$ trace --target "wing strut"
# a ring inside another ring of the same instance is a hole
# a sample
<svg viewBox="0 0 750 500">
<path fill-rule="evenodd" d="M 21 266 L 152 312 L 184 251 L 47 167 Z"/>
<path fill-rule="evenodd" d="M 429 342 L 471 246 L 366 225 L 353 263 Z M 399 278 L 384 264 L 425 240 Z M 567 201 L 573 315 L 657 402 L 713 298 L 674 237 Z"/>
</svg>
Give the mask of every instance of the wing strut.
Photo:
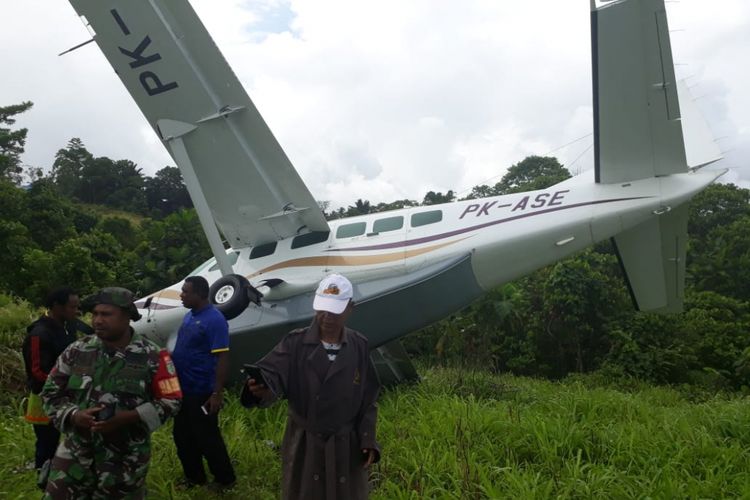
<svg viewBox="0 0 750 500">
<path fill-rule="evenodd" d="M 199 218 L 202 227 L 222 275 L 226 276 L 233 273 L 233 270 L 214 219 L 202 189 L 196 175 L 191 161 L 184 144 L 182 137 L 196 129 L 197 126 L 179 121 L 162 119 L 158 121 L 157 125 L 164 140 L 170 148 L 172 155 L 181 171 L 186 186 Z"/>
</svg>

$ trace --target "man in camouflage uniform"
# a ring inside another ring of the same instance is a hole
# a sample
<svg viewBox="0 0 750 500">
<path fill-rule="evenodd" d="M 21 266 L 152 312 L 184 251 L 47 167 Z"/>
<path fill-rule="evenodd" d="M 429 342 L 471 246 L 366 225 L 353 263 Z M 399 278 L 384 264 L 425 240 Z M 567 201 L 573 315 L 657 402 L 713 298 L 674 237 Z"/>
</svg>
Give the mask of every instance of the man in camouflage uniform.
<svg viewBox="0 0 750 500">
<path fill-rule="evenodd" d="M 46 412 L 50 415 L 52 422 L 65 436 L 52 462 L 45 498 L 56 499 L 108 498 L 144 498 L 145 482 L 150 456 L 150 434 L 179 410 L 181 394 L 171 361 L 167 353 L 148 340 L 135 333 L 128 322 L 141 318 L 134 305 L 132 293 L 124 288 L 109 287 L 84 300 L 84 309 L 93 310 L 92 322 L 96 335 L 74 342 L 63 352 L 49 376 L 41 394 Z"/>
</svg>

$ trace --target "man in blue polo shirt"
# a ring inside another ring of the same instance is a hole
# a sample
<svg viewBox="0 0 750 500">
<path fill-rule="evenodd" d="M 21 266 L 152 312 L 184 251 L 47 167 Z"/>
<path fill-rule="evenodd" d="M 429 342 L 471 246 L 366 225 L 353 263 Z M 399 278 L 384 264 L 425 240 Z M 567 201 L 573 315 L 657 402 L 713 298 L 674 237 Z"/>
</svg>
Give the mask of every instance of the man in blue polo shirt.
<svg viewBox="0 0 750 500">
<path fill-rule="evenodd" d="M 223 404 L 223 392 L 228 370 L 229 335 L 226 318 L 208 301 L 209 285 L 204 277 L 192 276 L 186 279 L 182 287 L 181 299 L 184 306 L 191 310 L 186 314 L 178 333 L 172 357 L 183 393 L 182 406 L 174 421 L 173 436 L 188 486 L 205 484 L 207 480 L 202 461 L 204 457 L 218 487 L 223 488 L 231 487 L 236 478 L 227 450 L 218 425 L 218 413 Z"/>
</svg>

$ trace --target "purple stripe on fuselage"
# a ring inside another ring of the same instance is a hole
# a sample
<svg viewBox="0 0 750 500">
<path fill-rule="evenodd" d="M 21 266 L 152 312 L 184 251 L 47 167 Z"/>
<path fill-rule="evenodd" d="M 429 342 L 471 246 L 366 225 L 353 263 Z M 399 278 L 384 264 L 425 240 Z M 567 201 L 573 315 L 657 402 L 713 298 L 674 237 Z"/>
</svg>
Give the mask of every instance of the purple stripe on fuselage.
<svg viewBox="0 0 750 500">
<path fill-rule="evenodd" d="M 473 231 L 494 225 L 543 214 L 561 210 L 576 208 L 585 206 L 624 201 L 627 201 L 651 198 L 650 196 L 643 196 L 641 197 L 634 197 L 592 201 L 579 203 L 566 206 L 555 207 L 505 218 L 448 232 L 416 239 L 384 244 L 373 245 L 350 248 L 329 249 L 328 252 L 338 252 L 359 251 L 389 249 L 422 244 L 457 235 Z"/>
</svg>

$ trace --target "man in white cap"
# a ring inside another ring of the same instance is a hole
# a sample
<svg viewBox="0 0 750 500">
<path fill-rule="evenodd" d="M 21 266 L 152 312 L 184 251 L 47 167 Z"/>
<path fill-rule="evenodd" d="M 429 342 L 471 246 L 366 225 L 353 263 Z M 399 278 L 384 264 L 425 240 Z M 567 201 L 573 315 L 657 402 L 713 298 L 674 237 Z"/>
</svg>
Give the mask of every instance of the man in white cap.
<svg viewBox="0 0 750 500">
<path fill-rule="evenodd" d="M 320 281 L 313 304 L 315 316 L 310 327 L 292 331 L 267 355 L 257 364 L 264 380 L 249 379 L 242 391 L 242 403 L 248 407 L 269 405 L 277 399 L 286 398 L 289 404 L 289 414 L 282 446 L 282 499 L 362 499 L 368 496 L 368 467 L 380 459 L 380 451 L 375 436 L 377 413 L 376 402 L 380 385 L 369 355 L 367 339 L 361 334 L 344 326 L 353 309 L 351 282 L 342 275 L 332 274 Z"/>
</svg>

